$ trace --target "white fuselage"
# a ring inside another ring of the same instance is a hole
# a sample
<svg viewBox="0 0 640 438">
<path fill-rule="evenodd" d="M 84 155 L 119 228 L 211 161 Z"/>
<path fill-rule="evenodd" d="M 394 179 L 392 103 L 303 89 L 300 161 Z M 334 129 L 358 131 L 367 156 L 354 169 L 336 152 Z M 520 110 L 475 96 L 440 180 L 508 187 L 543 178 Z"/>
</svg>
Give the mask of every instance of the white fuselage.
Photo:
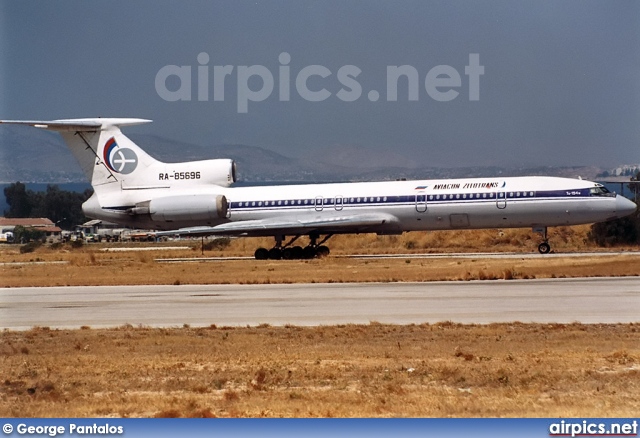
<svg viewBox="0 0 640 438">
<path fill-rule="evenodd" d="M 593 223 L 627 215 L 636 209 L 634 203 L 614 194 L 596 193 L 601 185 L 584 180 L 550 177 L 515 177 L 511 178 L 471 178 L 467 179 L 318 184 L 238 187 L 223 187 L 212 185 L 201 185 L 180 189 L 125 190 L 101 196 L 99 206 L 96 198 L 85 205 L 85 215 L 130 225 L 164 230 L 200 226 L 214 226 L 224 223 L 282 217 L 291 220 L 315 218 L 325 220 L 351 213 L 363 214 L 384 212 L 398 219 L 368 231 L 382 233 L 400 233 L 405 231 L 515 227 L 541 227 Z M 224 195 L 228 203 L 227 217 L 215 220 L 188 220 L 168 222 L 155 222 L 148 217 L 127 215 L 124 210 L 148 199 L 190 195 Z M 274 231 L 261 232 L 257 230 L 249 235 L 274 235 Z M 335 227 L 334 234 L 343 232 L 340 227 Z"/>
</svg>

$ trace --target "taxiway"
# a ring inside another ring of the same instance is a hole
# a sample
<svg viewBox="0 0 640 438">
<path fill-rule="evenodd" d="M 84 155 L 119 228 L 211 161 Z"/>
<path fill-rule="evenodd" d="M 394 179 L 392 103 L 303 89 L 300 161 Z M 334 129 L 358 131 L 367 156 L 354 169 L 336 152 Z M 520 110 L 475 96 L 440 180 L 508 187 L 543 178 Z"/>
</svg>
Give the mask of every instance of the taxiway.
<svg viewBox="0 0 640 438">
<path fill-rule="evenodd" d="M 54 328 L 111 327 L 127 324 L 159 327 L 224 325 L 237 326 L 264 324 L 279 325 L 289 324 L 305 326 L 379 322 L 397 324 L 449 321 L 464 323 L 520 322 L 557 323 L 627 323 L 640 321 L 640 277 L 624 277 L 620 278 L 600 278 L 454 282 L 235 285 L 125 286 L 21 288 L 0 288 L 0 328 L 20 330 L 39 325 Z"/>
</svg>

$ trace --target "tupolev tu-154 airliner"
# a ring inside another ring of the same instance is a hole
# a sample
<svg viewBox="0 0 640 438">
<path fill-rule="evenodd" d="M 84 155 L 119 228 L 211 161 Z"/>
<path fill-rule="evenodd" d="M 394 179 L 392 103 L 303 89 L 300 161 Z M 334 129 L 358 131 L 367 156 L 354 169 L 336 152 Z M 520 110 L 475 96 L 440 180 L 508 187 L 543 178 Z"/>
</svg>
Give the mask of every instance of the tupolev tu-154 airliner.
<svg viewBox="0 0 640 438">
<path fill-rule="evenodd" d="M 236 177 L 235 163 L 229 159 L 215 159 L 177 163 L 163 163 L 151 157 L 122 133 L 120 127 L 151 122 L 144 119 L 120 118 L 86 118 L 46 121 L 0 121 L 6 123 L 27 125 L 60 132 L 94 188 L 94 194 L 81 206 L 86 216 L 132 227 L 166 230 L 164 234 L 189 235 L 272 236 L 276 240 L 273 248 L 257 248 L 255 259 L 308 258 L 329 255 L 329 248 L 323 244 L 333 235 L 353 233 L 401 234 L 408 231 L 529 227 L 543 235 L 538 251 L 544 254 L 551 250 L 547 237 L 547 227 L 601 222 L 629 215 L 636 210 L 636 205 L 628 199 L 610 192 L 601 184 L 585 180 L 554 177 L 465 178 L 459 179 L 315 184 L 250 187 L 233 187 Z M 309 242 L 306 247 L 292 245 L 302 236 L 308 236 Z"/>
</svg>

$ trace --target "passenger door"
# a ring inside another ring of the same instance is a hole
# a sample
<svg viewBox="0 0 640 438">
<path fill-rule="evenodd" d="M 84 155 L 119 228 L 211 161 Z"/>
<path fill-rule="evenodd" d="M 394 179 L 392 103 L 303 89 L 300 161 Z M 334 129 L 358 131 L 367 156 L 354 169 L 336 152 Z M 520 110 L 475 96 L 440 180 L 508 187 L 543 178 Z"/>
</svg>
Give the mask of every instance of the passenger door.
<svg viewBox="0 0 640 438">
<path fill-rule="evenodd" d="M 506 192 L 501 191 L 497 193 L 496 204 L 498 209 L 505 209 L 507 205 L 507 199 Z"/>
<path fill-rule="evenodd" d="M 427 196 L 424 192 L 420 192 L 415 195 L 415 207 L 417 212 L 419 213 L 423 213 L 427 211 Z"/>
</svg>

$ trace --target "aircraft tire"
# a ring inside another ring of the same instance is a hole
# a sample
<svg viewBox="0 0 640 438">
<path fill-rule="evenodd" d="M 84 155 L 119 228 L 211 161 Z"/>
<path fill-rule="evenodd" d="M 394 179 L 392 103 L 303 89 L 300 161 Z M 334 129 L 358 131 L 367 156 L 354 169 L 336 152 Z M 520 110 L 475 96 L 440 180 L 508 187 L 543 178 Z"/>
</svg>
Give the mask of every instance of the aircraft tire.
<svg viewBox="0 0 640 438">
<path fill-rule="evenodd" d="M 327 256 L 330 254 L 330 250 L 327 246 L 323 245 L 322 245 L 318 247 L 316 251 L 317 255 L 318 258 L 322 258 Z"/>
<path fill-rule="evenodd" d="M 269 252 L 267 249 L 263 248 L 259 248 L 255 251 L 254 256 L 256 260 L 267 260 L 269 257 Z"/>
<path fill-rule="evenodd" d="M 282 250 L 282 259 L 289 260 L 290 260 L 294 258 L 293 249 L 291 248 L 286 248 Z"/>
<path fill-rule="evenodd" d="M 312 246 L 308 246 L 303 249 L 303 257 L 301 258 L 308 259 L 312 259 L 316 257 L 316 248 L 315 248 Z"/>
<path fill-rule="evenodd" d="M 542 254 L 547 254 L 549 253 L 551 249 L 550 245 L 546 242 L 542 242 L 538 247 L 538 251 Z"/>
<path fill-rule="evenodd" d="M 280 260 L 282 257 L 282 250 L 279 248 L 273 248 L 268 251 L 268 258 L 272 260 Z"/>
<path fill-rule="evenodd" d="M 292 251 L 293 259 L 303 259 L 304 257 L 304 251 L 302 247 L 300 246 L 294 246 L 292 249 L 291 247 Z"/>
</svg>

